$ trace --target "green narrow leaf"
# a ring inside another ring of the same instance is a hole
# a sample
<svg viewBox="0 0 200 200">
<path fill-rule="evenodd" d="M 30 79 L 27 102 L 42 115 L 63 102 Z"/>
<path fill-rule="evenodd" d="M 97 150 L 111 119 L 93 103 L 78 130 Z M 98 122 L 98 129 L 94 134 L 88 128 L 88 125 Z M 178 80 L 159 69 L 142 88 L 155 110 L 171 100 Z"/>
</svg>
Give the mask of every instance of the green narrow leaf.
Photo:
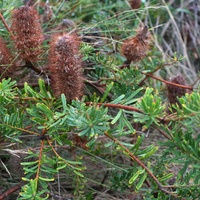
<svg viewBox="0 0 200 200">
<path fill-rule="evenodd" d="M 140 87 L 142 88 L 140 88 L 135 91 L 126 99 L 126 103 L 123 105 L 128 105 L 133 103 L 137 101 L 138 101 L 138 99 L 134 99 L 134 98 L 138 93 L 144 89 L 145 88 Z"/>
<path fill-rule="evenodd" d="M 168 174 L 167 174 L 160 178 L 157 179 L 161 182 L 162 182 L 167 180 L 173 177 L 175 175 L 172 173 Z"/>
<path fill-rule="evenodd" d="M 75 170 L 73 172 L 77 175 L 83 178 L 84 176 L 79 172 Z"/>
<path fill-rule="evenodd" d="M 24 88 L 26 94 L 28 91 L 28 87 L 29 87 L 27 82 L 24 83 Z"/>
<path fill-rule="evenodd" d="M 44 96 L 44 97 L 48 98 L 49 97 L 47 93 L 46 86 L 45 88 L 44 80 L 40 79 L 39 78 L 38 82 L 40 90 L 40 91 Z"/>
<path fill-rule="evenodd" d="M 115 124 L 121 116 L 123 113 L 124 112 L 120 109 L 118 113 L 115 117 L 111 122 L 111 124 Z"/>
<path fill-rule="evenodd" d="M 140 169 L 134 174 L 133 175 L 129 180 L 129 183 L 130 185 L 137 179 L 139 175 L 144 173 L 146 171 L 144 169 Z"/>
<path fill-rule="evenodd" d="M 39 179 L 45 181 L 54 181 L 54 178 L 46 178 L 39 176 Z"/>
<path fill-rule="evenodd" d="M 126 96 L 123 94 L 118 97 L 118 98 L 111 102 L 109 103 L 116 104 L 117 104 L 121 102 L 121 100 Z"/>
<path fill-rule="evenodd" d="M 94 143 L 96 140 L 96 138 L 95 137 L 91 139 L 87 144 L 88 148 L 89 147 L 94 144 Z"/>
<path fill-rule="evenodd" d="M 114 82 L 111 82 L 107 87 L 107 88 L 103 96 L 100 101 L 101 103 L 104 102 L 104 101 L 107 97 L 109 93 L 109 92 L 112 88 L 114 84 Z"/>
<path fill-rule="evenodd" d="M 32 165 L 38 163 L 38 160 L 30 162 L 23 162 L 19 164 L 26 166 L 24 165 Z"/>
<path fill-rule="evenodd" d="M 151 145 L 141 152 L 139 153 L 142 153 L 138 155 L 143 158 L 143 159 L 149 157 L 153 154 L 158 150 L 158 147 L 155 147 L 153 144 Z"/>
<path fill-rule="evenodd" d="M 64 163 L 64 164 L 58 167 L 57 168 L 58 171 L 67 167 L 67 164 Z"/>
<path fill-rule="evenodd" d="M 61 95 L 61 99 L 64 111 L 65 110 L 67 110 L 67 104 L 65 95 L 62 93 Z"/>
<path fill-rule="evenodd" d="M 37 188 L 37 180 L 35 179 L 33 180 L 32 178 L 30 181 L 31 187 L 33 192 L 36 192 Z"/>
<path fill-rule="evenodd" d="M 133 134 L 137 132 L 135 130 L 127 119 L 125 115 L 124 117 L 124 121 L 127 126 L 129 129 Z"/>
<path fill-rule="evenodd" d="M 105 144 L 104 145 L 106 148 L 112 146 L 114 143 L 114 141 L 111 141 Z"/>
<path fill-rule="evenodd" d="M 137 137 L 137 140 L 135 145 L 133 149 L 134 149 L 134 154 L 137 152 L 140 146 L 144 139 L 145 135 L 143 133 L 142 135 Z"/>
<path fill-rule="evenodd" d="M 46 115 L 49 119 L 53 118 L 53 113 L 47 106 L 42 103 L 37 103 L 36 106 L 38 108 L 42 111 L 43 111 L 44 115 L 45 113 Z"/>
<path fill-rule="evenodd" d="M 22 177 L 22 180 L 25 181 L 30 182 L 30 179 L 26 178 L 27 177 Z"/>
<path fill-rule="evenodd" d="M 147 176 L 147 175 L 146 171 L 140 179 L 137 185 L 136 184 L 136 189 L 137 191 L 140 190 L 140 189 L 142 186 Z"/>
<path fill-rule="evenodd" d="M 78 161 L 66 160 L 67 163 L 75 165 L 81 165 L 82 163 Z"/>
</svg>

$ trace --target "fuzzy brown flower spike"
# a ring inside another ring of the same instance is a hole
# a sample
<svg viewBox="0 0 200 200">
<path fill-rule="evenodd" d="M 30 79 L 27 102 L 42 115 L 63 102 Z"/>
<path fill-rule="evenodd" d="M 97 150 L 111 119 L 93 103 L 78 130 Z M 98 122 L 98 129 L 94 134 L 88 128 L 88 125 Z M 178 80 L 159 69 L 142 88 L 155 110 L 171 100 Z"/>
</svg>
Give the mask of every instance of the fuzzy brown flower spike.
<svg viewBox="0 0 200 200">
<path fill-rule="evenodd" d="M 181 88 L 173 85 L 167 84 L 168 95 L 169 103 L 173 104 L 178 103 L 178 101 L 177 97 L 180 97 L 184 95 L 189 92 L 187 89 Z M 182 85 L 186 85 L 186 82 L 183 76 L 182 75 L 178 75 L 170 79 L 170 82 Z"/>
<path fill-rule="evenodd" d="M 64 93 L 68 101 L 70 101 L 77 98 L 80 98 L 82 94 L 83 86 L 82 64 L 81 57 L 79 49 L 80 49 L 80 41 L 76 34 L 69 34 L 67 33 L 61 36 L 54 36 L 54 37 L 50 45 L 49 69 L 50 73 L 50 79 L 53 92 L 56 97 L 58 97 L 63 93 Z"/>
<path fill-rule="evenodd" d="M 140 8 L 141 4 L 141 0 L 131 0 L 130 3 L 130 5 L 132 9 L 136 9 Z"/>
<path fill-rule="evenodd" d="M 143 28 L 137 31 L 137 35 L 135 37 L 125 40 L 122 46 L 122 54 L 128 59 L 126 60 L 136 62 L 138 61 L 145 57 L 147 52 L 150 48 L 151 47 L 152 37 L 149 31 L 147 26 L 144 26 Z"/>
<path fill-rule="evenodd" d="M 38 57 L 41 53 L 41 45 L 43 41 L 44 38 L 42 32 L 41 26 L 39 21 L 39 17 L 36 10 L 33 7 L 25 6 L 20 7 L 22 8 L 16 9 L 13 12 L 12 21 L 13 19 L 12 27 L 11 27 L 13 32 L 15 36 L 15 43 L 17 48 L 20 53 L 21 58 L 25 60 L 26 61 L 37 61 Z"/>
<path fill-rule="evenodd" d="M 6 44 L 3 39 L 3 38 L 0 37 L 0 81 L 3 78 L 10 76 L 14 69 L 12 64 L 13 58 L 11 54 L 9 49 L 7 48 Z"/>
</svg>

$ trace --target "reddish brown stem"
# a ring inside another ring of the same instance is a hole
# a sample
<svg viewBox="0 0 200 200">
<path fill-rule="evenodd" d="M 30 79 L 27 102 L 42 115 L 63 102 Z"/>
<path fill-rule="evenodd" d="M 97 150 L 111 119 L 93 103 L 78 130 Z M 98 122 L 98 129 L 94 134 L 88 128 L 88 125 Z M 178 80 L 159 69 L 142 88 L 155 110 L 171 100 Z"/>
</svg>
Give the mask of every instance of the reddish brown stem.
<svg viewBox="0 0 200 200">
<path fill-rule="evenodd" d="M 190 86 L 194 86 L 200 79 L 200 77 L 196 78 L 198 79 Z"/>
<path fill-rule="evenodd" d="M 142 111 L 132 106 L 127 106 L 119 104 L 104 103 L 96 103 L 97 105 L 107 107 L 111 107 L 121 109 L 132 111 L 133 111 L 137 112 L 142 113 Z M 86 102 L 85 104 L 89 106 L 89 105 L 93 104 L 90 102 Z"/>
<path fill-rule="evenodd" d="M 0 195 L 0 200 L 3 200 L 11 194 L 16 191 L 20 189 L 21 187 L 21 185 L 16 185 L 18 186 L 15 186 L 12 188 L 8 190 Z"/>
<path fill-rule="evenodd" d="M 148 168 L 148 167 L 145 166 L 143 162 L 142 162 L 134 155 L 122 144 L 115 138 L 111 136 L 106 132 L 103 134 L 112 140 L 126 151 L 131 158 L 133 160 L 137 162 L 149 175 L 156 183 L 161 191 L 167 194 L 169 194 L 173 196 L 177 196 L 175 194 L 171 192 L 164 189 L 162 185 L 159 181 Z"/>
<path fill-rule="evenodd" d="M 4 25 L 10 34 L 14 41 L 15 39 L 15 37 L 7 24 L 2 14 L 0 12 L 0 18 L 2 21 Z"/>
<path fill-rule="evenodd" d="M 36 182 L 38 182 L 40 174 L 41 167 L 42 163 L 42 158 L 44 146 L 44 140 L 41 140 L 41 144 L 40 149 L 38 160 L 38 167 L 35 179 L 38 181 Z"/>
<path fill-rule="evenodd" d="M 173 83 L 169 81 L 167 81 L 163 79 L 159 78 L 155 76 L 150 73 L 143 73 L 143 72 L 141 73 L 152 78 L 160 81 L 166 84 L 173 85 L 177 87 L 183 88 L 186 89 L 193 90 L 192 86 L 187 86 L 174 83 Z"/>
<path fill-rule="evenodd" d="M 171 140 L 171 137 L 166 133 L 158 128 L 159 127 L 153 126 L 153 128 L 154 128 L 162 134 L 163 136 L 169 140 Z"/>
<path fill-rule="evenodd" d="M 157 67 L 157 68 L 147 74 L 152 74 L 159 70 L 160 69 L 166 66 L 169 66 L 174 64 L 177 62 L 171 62 L 173 63 L 169 63 L 163 64 Z M 144 82 L 147 78 L 147 75 L 139 84 L 139 86 L 142 86 Z"/>
<path fill-rule="evenodd" d="M 94 104 L 100 106 L 102 106 L 110 108 L 122 109 L 131 111 L 135 111 L 136 112 L 146 114 L 143 111 L 132 106 L 127 106 L 119 104 L 103 103 L 97 103 L 89 102 L 85 102 L 86 105 L 90 106 Z M 168 122 L 173 120 L 174 121 L 184 119 L 187 117 L 183 116 L 185 117 L 171 118 L 161 118 L 157 117 L 157 119 L 161 122 L 159 123 L 163 123 Z M 193 116 L 194 114 L 195 113 L 191 113 L 190 116 Z"/>
</svg>

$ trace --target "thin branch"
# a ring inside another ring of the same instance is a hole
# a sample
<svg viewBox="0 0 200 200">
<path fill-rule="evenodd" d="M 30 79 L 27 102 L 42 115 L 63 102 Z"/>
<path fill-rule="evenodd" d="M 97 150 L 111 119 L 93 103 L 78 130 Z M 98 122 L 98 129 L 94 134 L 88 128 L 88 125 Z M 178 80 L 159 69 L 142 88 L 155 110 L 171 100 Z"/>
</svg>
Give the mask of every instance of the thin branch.
<svg viewBox="0 0 200 200">
<path fill-rule="evenodd" d="M 0 195 L 0 200 L 3 200 L 11 194 L 16 191 L 20 189 L 21 187 L 20 183 L 19 185 L 13 187 Z"/>
<path fill-rule="evenodd" d="M 125 110 L 132 111 L 148 115 L 148 114 L 145 113 L 141 110 L 132 106 L 127 106 L 119 104 L 103 103 L 97 103 L 89 102 L 85 102 L 85 104 L 89 106 L 94 105 L 102 106 L 110 108 L 124 109 Z M 188 117 L 189 116 L 194 116 L 195 114 L 196 113 L 192 113 L 186 116 L 178 117 L 170 117 L 171 115 L 169 117 L 159 118 L 161 117 L 156 117 L 157 121 L 158 119 L 160 123 L 163 123 L 173 121 L 179 121 L 184 119 Z"/>
<path fill-rule="evenodd" d="M 2 123 L 3 125 L 15 130 L 16 130 L 27 133 L 34 135 L 40 136 L 38 135 L 41 135 L 35 132 L 31 131 L 21 128 L 9 125 L 9 124 Z"/>
<path fill-rule="evenodd" d="M 161 130 L 157 127 L 153 125 L 152 124 L 153 128 L 154 128 L 159 132 L 166 138 L 169 140 L 173 139 L 168 135 L 168 134 Z"/>
<path fill-rule="evenodd" d="M 193 87 L 200 79 L 200 78 L 199 76 L 195 82 L 194 80 L 194 82 L 191 86 Z"/>
<path fill-rule="evenodd" d="M 143 162 L 142 162 L 134 155 L 122 144 L 117 139 L 112 137 L 106 132 L 103 134 L 112 140 L 126 151 L 127 154 L 128 152 L 128 154 L 132 159 L 133 160 L 137 162 L 142 168 L 146 170 L 146 171 L 149 175 L 156 183 L 161 191 L 167 194 L 169 194 L 173 196 L 177 197 L 177 195 L 171 192 L 164 189 L 162 185 L 159 181 L 148 168 L 148 167 L 145 166 Z"/>
<path fill-rule="evenodd" d="M 172 65 L 176 63 L 176 61 L 175 60 L 174 62 L 163 64 L 159 66 L 152 71 L 147 74 L 152 74 L 164 67 L 167 66 L 168 66 Z M 145 74 L 146 75 L 144 79 L 139 83 L 139 86 L 142 86 L 144 82 L 147 78 L 148 76 Z"/>
<path fill-rule="evenodd" d="M 96 105 L 101 106 L 107 107 L 111 107 L 121 109 L 132 111 L 139 112 L 140 113 L 144 113 L 142 111 L 132 106 L 127 106 L 119 104 L 104 103 L 96 103 Z M 85 104 L 89 106 L 93 103 L 91 102 L 86 102 Z"/>
<path fill-rule="evenodd" d="M 40 175 L 39 176 L 40 172 L 42 163 L 42 158 L 44 146 L 44 140 L 41 140 L 41 144 L 40 149 L 38 160 L 38 167 L 35 179 L 37 180 L 37 185 L 38 186 L 39 177 Z M 37 190 L 38 188 L 38 187 L 35 189 Z"/>
<path fill-rule="evenodd" d="M 2 14 L 0 12 L 0 18 L 2 21 L 4 25 L 10 34 L 14 41 L 15 41 L 15 37 L 9 27 L 4 18 Z"/>
<path fill-rule="evenodd" d="M 193 88 L 192 86 L 187 86 L 174 83 L 173 83 L 169 81 L 167 81 L 165 80 L 152 75 L 151 73 L 143 73 L 143 72 L 141 73 L 152 78 L 160 81 L 166 84 L 173 85 L 177 87 L 178 87 L 191 90 L 192 92 Z"/>
<path fill-rule="evenodd" d="M 74 170 L 76 170 L 76 167 L 75 167 L 71 164 L 68 162 L 67 161 L 67 160 L 59 155 L 53 146 L 52 143 L 48 137 L 46 139 L 49 145 L 56 156 L 56 157 L 66 163 L 68 167 L 69 167 Z"/>
</svg>

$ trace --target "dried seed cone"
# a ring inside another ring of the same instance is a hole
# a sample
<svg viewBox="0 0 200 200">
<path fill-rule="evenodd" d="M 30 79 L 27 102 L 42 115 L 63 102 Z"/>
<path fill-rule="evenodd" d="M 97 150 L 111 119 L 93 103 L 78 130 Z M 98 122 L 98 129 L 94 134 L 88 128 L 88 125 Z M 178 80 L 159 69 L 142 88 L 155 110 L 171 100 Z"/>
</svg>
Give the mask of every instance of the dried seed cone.
<svg viewBox="0 0 200 200">
<path fill-rule="evenodd" d="M 140 8 L 141 4 L 141 0 L 131 0 L 130 3 L 130 5 L 132 9 L 136 9 Z"/>
<path fill-rule="evenodd" d="M 146 26 L 144 28 L 137 31 L 137 35 L 129 39 L 125 40 L 123 44 L 121 49 L 122 53 L 126 58 L 129 61 L 137 62 L 138 61 L 145 57 L 147 53 L 151 46 L 152 41 L 152 37 Z"/>
<path fill-rule="evenodd" d="M 9 77 L 14 70 L 12 62 L 13 62 L 13 56 L 12 56 L 10 51 L 6 45 L 6 44 L 3 39 L 3 38 L 0 37 L 0 81 L 2 78 Z"/>
<path fill-rule="evenodd" d="M 186 94 L 184 93 L 187 93 L 187 89 L 181 88 L 173 85 L 167 84 L 168 96 L 169 103 L 173 104 L 178 103 L 177 97 L 180 97 Z M 183 76 L 182 75 L 178 75 L 170 79 L 170 82 L 182 85 L 186 85 L 186 82 Z"/>
<path fill-rule="evenodd" d="M 64 93 L 68 101 L 75 100 L 73 99 L 79 98 L 82 96 L 83 86 L 82 64 L 81 57 L 79 49 L 80 49 L 80 41 L 78 37 L 74 34 L 69 34 L 67 33 L 61 36 L 54 36 L 50 45 L 50 49 L 49 66 L 51 85 L 53 92 L 56 97 L 58 97 L 63 93 Z"/>
<path fill-rule="evenodd" d="M 77 146 L 81 148 L 86 150 L 88 148 L 87 145 L 88 142 L 87 137 L 81 137 L 75 134 L 73 136 L 73 141 L 76 147 Z"/>
<path fill-rule="evenodd" d="M 44 38 L 39 20 L 39 17 L 36 10 L 32 7 L 26 6 L 22 6 L 22 7 L 13 11 L 12 22 L 12 30 L 15 36 L 15 43 L 17 48 L 20 53 L 21 58 L 25 60 L 26 61 L 37 61 L 38 57 L 41 53 L 41 46 Z"/>
</svg>

